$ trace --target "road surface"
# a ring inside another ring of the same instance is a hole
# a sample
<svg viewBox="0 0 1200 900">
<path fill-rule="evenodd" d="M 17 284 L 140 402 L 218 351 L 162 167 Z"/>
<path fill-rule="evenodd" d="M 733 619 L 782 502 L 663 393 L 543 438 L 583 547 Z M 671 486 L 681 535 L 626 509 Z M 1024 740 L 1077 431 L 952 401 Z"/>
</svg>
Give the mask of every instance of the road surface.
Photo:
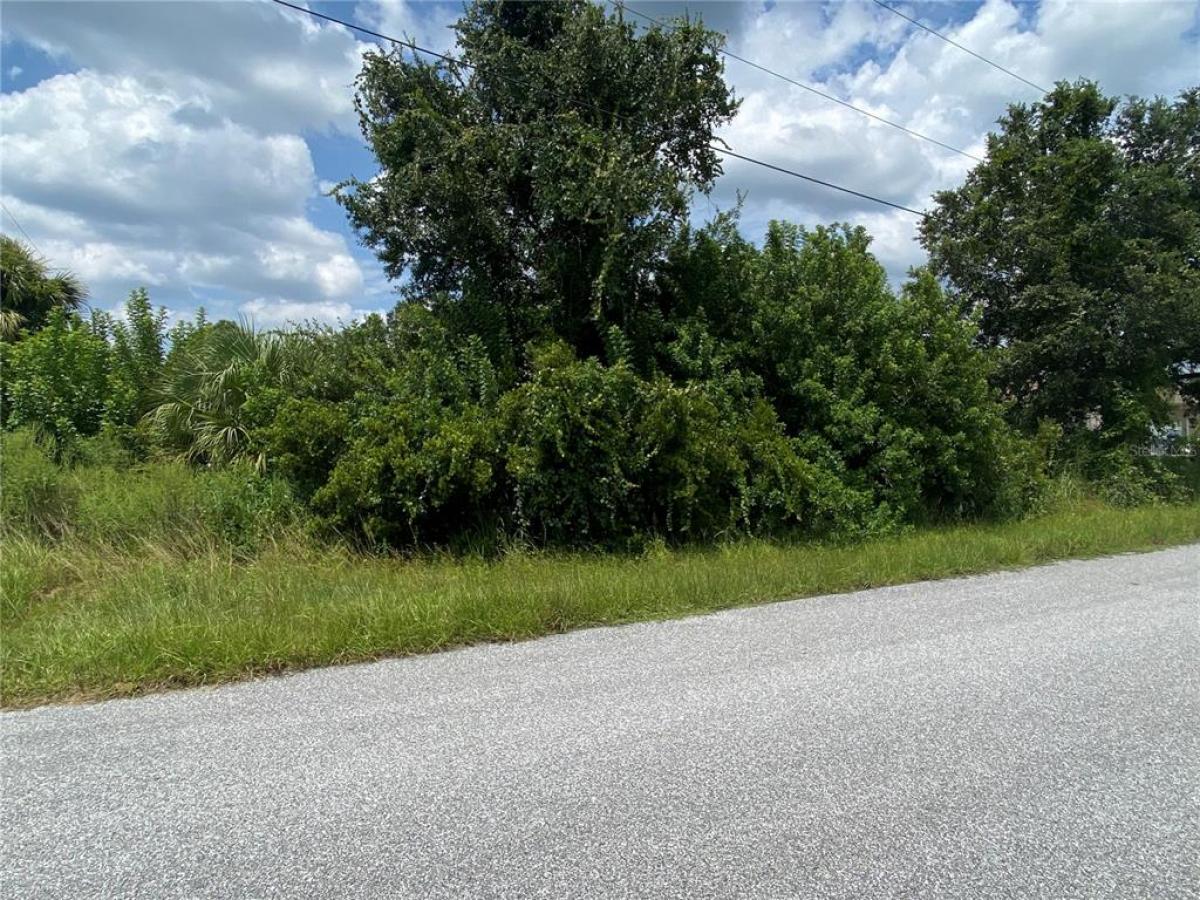
<svg viewBox="0 0 1200 900">
<path fill-rule="evenodd" d="M 101 704 L 8 713 L 1 718 L 4 807 L 0 893 L 5 897 L 945 897 L 1199 897 L 1200 880 L 1200 545 L 1160 552 L 776 604 L 672 622 L 585 631 L 514 645 L 493 646 Z"/>
</svg>

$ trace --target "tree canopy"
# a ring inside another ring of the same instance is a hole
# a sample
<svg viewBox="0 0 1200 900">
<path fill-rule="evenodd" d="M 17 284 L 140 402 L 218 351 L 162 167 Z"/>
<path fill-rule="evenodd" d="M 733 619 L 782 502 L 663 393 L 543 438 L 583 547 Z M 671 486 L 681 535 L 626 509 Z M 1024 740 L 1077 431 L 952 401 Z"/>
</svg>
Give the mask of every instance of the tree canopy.
<svg viewBox="0 0 1200 900">
<path fill-rule="evenodd" d="M 453 306 L 485 336 L 496 360 L 513 365 L 529 340 L 552 331 L 584 356 L 600 354 L 613 325 L 634 341 L 653 340 L 662 317 L 653 283 L 654 266 L 687 216 L 690 191 L 710 189 L 721 170 L 712 130 L 730 119 L 738 107 L 722 77 L 721 36 L 694 22 L 636 33 L 634 27 L 587 0 L 522 3 L 486 0 L 470 5 L 456 27 L 462 63 L 409 59 L 402 51 L 368 54 L 358 81 L 356 101 L 364 134 L 381 167 L 376 178 L 343 184 L 337 195 L 392 277 L 411 276 L 411 291 L 428 302 Z"/>
<path fill-rule="evenodd" d="M 1061 83 L 1039 103 L 1012 106 L 988 141 L 987 159 L 971 172 L 962 187 L 937 194 L 935 208 L 920 231 L 934 271 L 948 279 L 963 310 L 979 315 L 981 341 L 995 350 L 995 383 L 1012 399 L 1015 418 L 1029 428 L 1044 418 L 1057 422 L 1076 438 L 1112 444 L 1145 442 L 1150 426 L 1162 422 L 1164 394 L 1176 386 L 1180 374 L 1200 357 L 1200 89 L 1187 90 L 1176 101 L 1131 99 L 1123 104 L 1103 94 L 1093 82 Z"/>
</svg>

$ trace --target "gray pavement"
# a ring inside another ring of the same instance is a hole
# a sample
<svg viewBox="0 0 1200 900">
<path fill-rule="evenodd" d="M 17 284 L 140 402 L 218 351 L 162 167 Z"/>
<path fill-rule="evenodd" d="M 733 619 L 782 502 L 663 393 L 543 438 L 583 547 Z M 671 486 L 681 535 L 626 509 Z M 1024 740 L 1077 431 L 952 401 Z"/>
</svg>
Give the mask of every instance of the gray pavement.
<svg viewBox="0 0 1200 900">
<path fill-rule="evenodd" d="M 493 646 L 101 704 L 8 713 L 0 717 L 3 758 L 3 834 L 0 891 L 5 897 L 1056 897 L 1200 897 L 1200 545 L 1159 552 L 778 604 L 671 622 L 584 631 L 516 645 Z"/>
</svg>

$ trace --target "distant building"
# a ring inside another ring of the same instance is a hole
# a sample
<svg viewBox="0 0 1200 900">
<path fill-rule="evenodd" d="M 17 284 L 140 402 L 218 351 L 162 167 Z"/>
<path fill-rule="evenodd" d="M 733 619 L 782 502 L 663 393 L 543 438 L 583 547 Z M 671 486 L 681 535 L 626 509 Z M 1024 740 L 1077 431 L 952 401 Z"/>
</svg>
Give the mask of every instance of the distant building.
<svg viewBox="0 0 1200 900">
<path fill-rule="evenodd" d="M 1177 389 L 1168 400 L 1170 423 L 1158 431 L 1152 443 L 1151 452 L 1158 454 L 1195 453 L 1200 441 L 1200 412 L 1195 405 L 1189 403 Z M 1200 367 L 1196 367 L 1184 374 L 1185 383 L 1200 381 Z"/>
</svg>

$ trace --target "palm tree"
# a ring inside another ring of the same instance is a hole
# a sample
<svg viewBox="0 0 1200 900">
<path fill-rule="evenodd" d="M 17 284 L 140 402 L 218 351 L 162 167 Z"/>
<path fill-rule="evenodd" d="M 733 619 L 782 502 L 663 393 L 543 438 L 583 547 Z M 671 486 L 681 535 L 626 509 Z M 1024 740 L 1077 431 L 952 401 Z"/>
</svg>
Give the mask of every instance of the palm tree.
<svg viewBox="0 0 1200 900">
<path fill-rule="evenodd" d="M 22 328 L 33 330 L 43 326 L 50 311 L 57 306 L 71 310 L 78 308 L 86 298 L 86 289 L 76 277 L 68 272 L 51 273 L 47 262 L 29 246 L 6 235 L 0 235 L 0 337 L 6 340 L 14 339 Z"/>
<path fill-rule="evenodd" d="M 250 431 L 253 424 L 247 410 L 247 399 L 262 388 L 289 388 L 306 368 L 313 350 L 311 342 L 296 334 L 256 330 L 251 323 L 223 321 L 207 326 L 187 338 L 186 344 L 174 350 L 168 358 L 157 405 L 145 416 L 169 446 L 175 446 L 188 460 L 223 465 L 245 457 L 250 452 Z M 266 462 L 260 454 L 252 460 L 260 470 Z"/>
</svg>

